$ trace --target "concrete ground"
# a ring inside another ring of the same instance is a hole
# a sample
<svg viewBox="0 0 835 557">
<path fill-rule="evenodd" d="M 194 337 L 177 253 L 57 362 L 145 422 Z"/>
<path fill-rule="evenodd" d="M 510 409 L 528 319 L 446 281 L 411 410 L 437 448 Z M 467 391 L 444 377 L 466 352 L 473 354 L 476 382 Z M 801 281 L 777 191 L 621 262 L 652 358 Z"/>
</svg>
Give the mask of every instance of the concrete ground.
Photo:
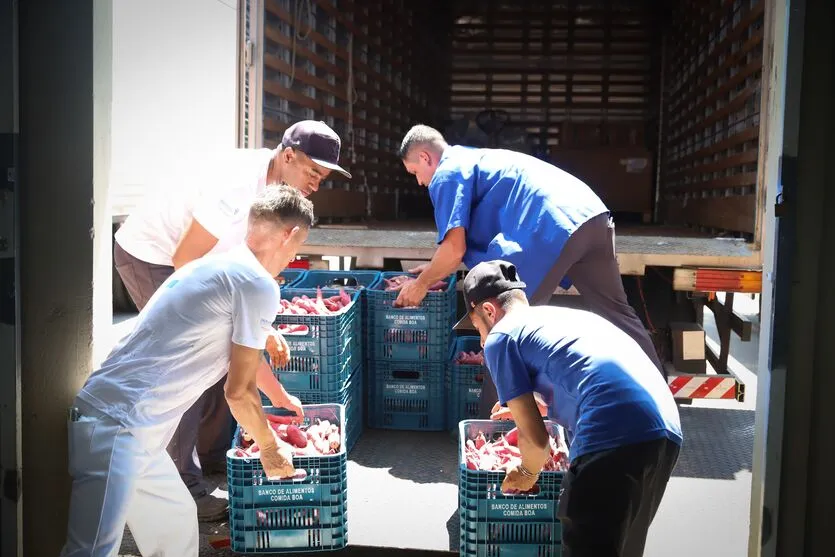
<svg viewBox="0 0 835 557">
<path fill-rule="evenodd" d="M 746 384 L 747 400 L 743 403 L 732 401 L 699 402 L 679 407 L 686 441 L 677 467 L 650 532 L 645 557 L 742 557 L 747 554 L 758 340 L 757 303 L 738 295 L 735 309 L 755 322 L 751 341 L 743 343 L 733 336 L 730 365 Z M 403 555 L 426 555 L 458 550 L 458 506 L 456 442 L 449 433 L 425 433 L 367 430 L 349 456 L 349 549 L 339 555 L 388 555 L 394 547 Z M 208 545 L 209 535 L 228 535 L 227 523 L 201 525 L 201 556 L 226 556 L 234 554 L 228 549 L 214 550 Z M 119 338 L 133 323 L 130 315 L 115 319 L 114 338 Z M 705 311 L 705 328 L 710 341 L 716 349 L 717 335 L 711 312 Z M 127 532 L 120 556 L 128 557 L 140 556 Z M 219 477 L 217 495 L 225 495 L 223 478 Z"/>
</svg>

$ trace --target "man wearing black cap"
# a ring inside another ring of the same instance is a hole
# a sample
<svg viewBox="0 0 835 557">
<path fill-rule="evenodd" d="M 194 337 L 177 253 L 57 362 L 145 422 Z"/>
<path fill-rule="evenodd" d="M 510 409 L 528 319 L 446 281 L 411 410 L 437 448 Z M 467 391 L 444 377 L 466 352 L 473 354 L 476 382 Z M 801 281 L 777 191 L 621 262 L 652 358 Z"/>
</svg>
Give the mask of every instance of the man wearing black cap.
<svg viewBox="0 0 835 557">
<path fill-rule="evenodd" d="M 128 217 L 115 235 L 114 258 L 115 267 L 137 309 L 142 310 L 159 287 L 175 270 L 204 255 L 226 252 L 242 243 L 247 233 L 247 215 L 253 200 L 270 185 L 284 183 L 298 190 L 306 197 L 318 190 L 320 184 L 333 170 L 349 178 L 350 174 L 339 165 L 341 142 L 339 137 L 325 122 L 306 120 L 298 122 L 287 128 L 278 149 L 236 149 L 218 158 L 196 161 L 185 169 L 183 175 L 165 181 L 156 195 L 146 195 L 142 207 Z M 208 495 L 197 448 L 199 444 L 204 467 L 225 469 L 225 459 L 232 419 L 223 395 L 223 382 L 208 390 L 194 406 L 185 413 L 168 449 L 184 481 L 197 499 L 199 519 L 210 521 L 221 518 L 226 513 L 227 501 Z M 268 349 L 273 353 L 287 349 L 271 340 Z"/>
<path fill-rule="evenodd" d="M 648 531 L 676 462 L 683 439 L 677 407 L 666 383 L 649 357 L 629 335 L 602 317 L 588 311 L 550 306 L 529 306 L 524 290 L 525 286 L 512 263 L 496 260 L 477 264 L 463 280 L 463 294 L 469 316 L 481 335 L 486 365 L 497 389 L 500 406 L 507 406 L 518 428 L 522 464 L 507 473 L 502 489 L 530 490 L 537 480 L 548 455 L 548 436 L 533 394 L 540 393 L 548 407 L 548 417 L 563 426 L 570 445 L 570 469 L 565 473 L 557 513 L 562 525 L 563 557 L 614 555 L 629 557 L 642 556 Z"/>
</svg>

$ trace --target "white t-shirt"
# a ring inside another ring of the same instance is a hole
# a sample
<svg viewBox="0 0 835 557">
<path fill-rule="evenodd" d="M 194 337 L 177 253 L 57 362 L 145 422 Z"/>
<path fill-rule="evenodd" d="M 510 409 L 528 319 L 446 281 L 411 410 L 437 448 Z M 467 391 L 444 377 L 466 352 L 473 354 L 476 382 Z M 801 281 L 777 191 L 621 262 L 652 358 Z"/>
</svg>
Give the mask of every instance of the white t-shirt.
<svg viewBox="0 0 835 557">
<path fill-rule="evenodd" d="M 129 215 L 115 235 L 115 239 L 126 252 L 145 262 L 160 265 L 173 266 L 172 257 L 179 242 L 193 218 L 220 241 L 209 253 L 221 253 L 241 243 L 246 235 L 248 210 L 253 200 L 266 186 L 268 166 L 276 151 L 268 149 L 237 149 L 219 156 L 209 154 L 203 159 L 183 164 L 183 168 L 160 184 L 157 189 L 146 194 L 139 208 Z"/>
<path fill-rule="evenodd" d="M 206 256 L 191 262 L 175 272 L 159 288 L 139 315 L 133 331 L 116 346 L 98 370 L 91 375 L 77 397 L 121 423 L 150 450 L 165 449 L 183 415 L 205 390 L 217 383 L 228 371 L 232 342 L 249 348 L 263 349 L 280 305 L 280 294 L 278 284 L 261 265 L 246 245 L 242 244 L 226 253 Z"/>
</svg>

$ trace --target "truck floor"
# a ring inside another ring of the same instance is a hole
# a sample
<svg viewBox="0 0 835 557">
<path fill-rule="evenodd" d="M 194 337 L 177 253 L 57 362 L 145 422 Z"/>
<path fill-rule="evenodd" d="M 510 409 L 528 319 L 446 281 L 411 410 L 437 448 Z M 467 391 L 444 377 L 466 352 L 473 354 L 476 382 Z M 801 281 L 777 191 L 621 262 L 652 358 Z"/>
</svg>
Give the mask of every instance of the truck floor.
<svg viewBox="0 0 835 557">
<path fill-rule="evenodd" d="M 329 249 L 335 255 L 352 249 L 407 250 L 433 250 L 436 245 L 436 230 L 433 223 L 424 221 L 378 222 L 356 224 L 319 225 L 310 230 L 308 238 L 300 252 L 328 254 Z M 752 246 L 740 239 L 704 235 L 688 228 L 650 225 L 616 224 L 616 251 L 620 254 L 635 254 L 673 256 L 708 256 L 724 259 L 735 259 L 746 260 L 753 256 Z M 675 265 L 676 261 L 670 261 L 669 265 Z"/>
</svg>

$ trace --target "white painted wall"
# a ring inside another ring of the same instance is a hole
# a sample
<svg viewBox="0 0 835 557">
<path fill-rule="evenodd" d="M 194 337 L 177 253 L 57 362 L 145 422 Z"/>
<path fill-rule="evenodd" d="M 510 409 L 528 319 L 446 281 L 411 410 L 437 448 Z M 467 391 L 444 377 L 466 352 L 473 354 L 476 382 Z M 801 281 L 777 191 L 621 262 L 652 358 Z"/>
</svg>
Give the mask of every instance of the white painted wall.
<svg viewBox="0 0 835 557">
<path fill-rule="evenodd" d="M 125 216 L 139 201 L 144 190 L 160 186 L 160 180 L 174 171 L 178 162 L 196 156 L 198 151 L 236 147 L 237 87 L 237 0 L 115 0 L 113 7 L 113 60 L 111 178 L 109 205 L 113 217 Z"/>
</svg>

